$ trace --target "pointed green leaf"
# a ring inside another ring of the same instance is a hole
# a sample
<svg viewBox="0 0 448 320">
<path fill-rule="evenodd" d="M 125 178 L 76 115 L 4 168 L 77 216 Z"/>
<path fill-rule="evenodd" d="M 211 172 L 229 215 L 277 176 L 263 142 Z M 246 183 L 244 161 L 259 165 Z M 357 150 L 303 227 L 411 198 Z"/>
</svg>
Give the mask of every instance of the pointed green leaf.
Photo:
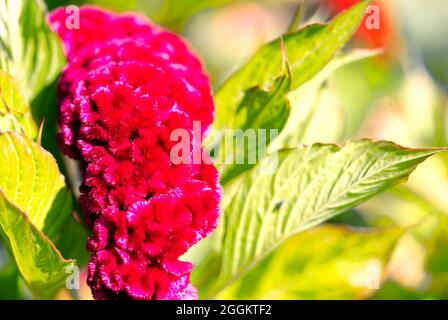
<svg viewBox="0 0 448 320">
<path fill-rule="evenodd" d="M 50 29 L 47 23 L 46 18 L 45 6 L 42 0 L 2 0 L 0 3 L 0 69 L 9 73 L 22 87 L 27 98 L 31 101 L 43 90 L 49 85 L 55 81 L 65 63 L 64 55 L 60 41 L 57 36 Z"/>
<path fill-rule="evenodd" d="M 329 63 L 311 80 L 292 92 L 287 96 L 291 106 L 291 113 L 285 126 L 275 143 L 275 147 L 280 148 L 292 148 L 309 141 L 311 143 L 322 140 L 325 135 L 325 131 L 334 130 L 334 113 L 328 113 L 328 108 L 334 106 L 327 107 L 326 101 L 322 101 L 322 95 L 325 91 L 323 88 L 327 80 L 332 76 L 334 72 L 347 65 L 379 55 L 383 51 L 377 50 L 354 49 L 346 53 L 341 54 L 337 56 Z M 324 128 L 316 127 L 315 120 L 320 117 L 325 119 L 326 126 L 332 128 Z M 333 142 L 340 137 L 334 136 L 335 138 L 327 141 Z"/>
<path fill-rule="evenodd" d="M 338 16 L 328 24 L 316 24 L 308 26 L 296 32 L 283 36 L 284 45 L 287 57 L 290 64 L 293 77 L 292 89 L 296 88 L 309 80 L 315 75 L 332 59 L 334 55 L 351 37 L 358 27 L 370 2 L 369 0 L 362 0 L 352 8 Z M 228 126 L 228 119 L 234 115 L 240 102 L 243 100 L 245 91 L 254 87 L 269 89 L 282 74 L 283 56 L 281 49 L 281 39 L 277 39 L 259 49 L 257 53 L 238 71 L 228 79 L 216 94 L 216 119 L 214 125 L 217 130 Z"/>
<path fill-rule="evenodd" d="M 272 88 L 268 92 L 258 87 L 247 90 L 234 115 L 229 118 L 226 129 L 234 129 L 220 131 L 215 143 L 211 143 L 206 147 L 213 150 L 213 155 L 221 176 L 221 182 L 224 186 L 237 176 L 251 168 L 269 152 L 282 148 L 294 147 L 300 144 L 302 139 L 310 129 L 311 123 L 317 112 L 319 96 L 323 84 L 332 74 L 336 70 L 345 65 L 378 55 L 381 50 L 367 50 L 357 49 L 336 57 L 311 80 L 296 90 L 290 93 L 291 83 L 291 78 L 288 73 L 276 80 Z M 274 139 L 276 144 L 271 144 Z"/>
<path fill-rule="evenodd" d="M 224 212 L 219 230 L 216 234 L 217 242 L 216 252 L 210 252 L 210 258 L 196 270 L 194 279 L 205 296 L 215 293 L 246 272 L 277 246 L 294 234 L 312 227 L 344 211 L 357 205 L 384 190 L 404 181 L 419 163 L 443 149 L 408 149 L 389 142 L 373 142 L 369 140 L 362 140 L 348 143 L 344 146 L 317 144 L 296 149 L 282 150 L 278 155 L 274 154 L 265 159 L 256 167 L 242 176 L 227 189 L 223 205 Z M 209 282 L 205 274 L 218 275 L 213 287 L 207 287 Z M 201 277 L 202 270 L 205 277 Z"/>
<path fill-rule="evenodd" d="M 67 275 L 66 271 L 68 267 L 72 267 L 76 264 L 74 260 L 65 260 L 49 239 L 30 222 L 26 214 L 10 202 L 6 197 L 2 190 L 0 190 L 0 227 L 6 236 L 8 243 L 20 272 L 35 297 L 42 299 L 51 299 L 66 282 Z"/>
<path fill-rule="evenodd" d="M 38 125 L 45 124 L 41 140 L 42 146 L 54 154 L 63 172 L 62 157 L 57 147 L 55 138 L 57 113 L 56 98 L 56 84 L 62 69 L 66 62 L 61 42 L 58 36 L 50 30 L 47 20 L 45 3 L 41 0 L 1 0 L 0 5 L 0 69 L 10 74 L 15 81 L 20 87 L 31 107 L 32 114 Z"/>
<path fill-rule="evenodd" d="M 19 89 L 12 79 L 7 73 L 0 71 L 0 131 L 13 131 L 25 134 L 34 140 L 37 138 L 38 133 L 38 129 L 31 114 L 31 110 L 25 99 L 23 97 Z"/>
<path fill-rule="evenodd" d="M 38 145 L 29 138 L 17 133 L 10 133 L 0 133 L 0 188 L 8 199 L 23 212 L 27 213 L 29 220 L 40 230 L 52 239 L 57 235 L 62 225 L 73 210 L 72 197 L 70 192 L 66 186 L 64 177 L 60 173 L 57 165 L 52 155 Z"/>
<path fill-rule="evenodd" d="M 265 91 L 258 87 L 247 90 L 243 99 L 237 108 L 235 116 L 229 119 L 229 128 L 234 130 L 223 131 L 224 134 L 221 136 L 214 157 L 222 165 L 217 165 L 221 175 L 221 182 L 225 184 L 243 172 L 254 166 L 268 151 L 266 147 L 277 137 L 278 133 L 284 126 L 290 114 L 290 107 L 286 95 L 290 91 L 291 79 L 290 75 L 284 75 L 277 80 L 269 91 Z"/>
<path fill-rule="evenodd" d="M 260 264 L 240 280 L 219 294 L 218 298 L 227 299 L 356 299 L 365 298 L 380 288 L 383 281 L 385 268 L 395 247 L 403 232 L 399 229 L 393 229 L 382 231 L 364 231 L 351 229 L 344 227 L 327 225 L 315 228 L 299 234 L 286 241 Z"/>
<path fill-rule="evenodd" d="M 216 94 L 217 117 L 213 128 L 221 130 L 210 137 L 212 143 L 206 147 L 211 149 L 221 175 L 221 183 L 226 184 L 239 175 L 253 167 L 256 163 L 264 157 L 270 144 L 284 128 L 287 120 L 289 127 L 304 128 L 293 121 L 298 117 L 291 113 L 287 94 L 312 78 L 317 79 L 311 82 L 321 84 L 330 73 L 354 57 L 341 58 L 326 68 L 324 68 L 338 50 L 345 44 L 356 29 L 363 15 L 367 1 L 363 2 L 335 19 L 329 25 L 313 25 L 292 34 L 287 35 L 261 48 L 257 54 L 240 70 L 233 75 Z M 300 110 L 295 110 L 295 114 L 300 114 Z"/>
</svg>

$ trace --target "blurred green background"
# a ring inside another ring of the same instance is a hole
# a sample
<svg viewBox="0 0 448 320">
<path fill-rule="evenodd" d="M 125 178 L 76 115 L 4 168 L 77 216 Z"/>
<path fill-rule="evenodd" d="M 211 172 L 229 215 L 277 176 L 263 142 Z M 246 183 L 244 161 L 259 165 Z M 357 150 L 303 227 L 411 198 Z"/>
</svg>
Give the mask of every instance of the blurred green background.
<svg viewBox="0 0 448 320">
<path fill-rule="evenodd" d="M 270 284 L 285 278 L 292 283 L 302 283 L 295 287 L 294 297 L 308 298 L 433 299 L 448 299 L 448 155 L 433 157 L 419 167 L 407 183 L 382 194 L 359 207 L 338 217 L 325 226 L 301 234 L 285 243 L 254 270 L 219 296 L 223 298 L 287 298 L 287 287 L 282 291 L 272 291 Z M 384 54 L 342 67 L 328 80 L 320 92 L 316 108 L 302 142 L 343 142 L 349 139 L 361 137 L 394 141 L 408 147 L 446 146 L 448 137 L 448 44 L 445 33 L 448 28 L 448 0 L 384 0 L 374 2 L 380 9 L 383 29 L 375 30 L 370 38 L 363 31 L 351 41 L 350 47 L 372 48 L 378 46 L 378 40 L 384 49 Z M 46 0 L 49 9 L 68 4 L 93 4 L 119 11 L 141 11 L 155 21 L 184 36 L 203 60 L 216 88 L 234 71 L 248 59 L 260 45 L 286 32 L 300 1 L 294 0 L 237 1 L 227 0 L 112 0 L 74 1 Z M 387 241 L 370 233 L 364 237 L 351 238 L 347 230 L 333 227 L 340 224 L 364 230 L 399 226 L 403 232 L 399 240 L 383 257 L 376 254 L 378 246 L 386 246 Z M 304 23 L 327 20 L 339 11 L 329 1 L 309 0 Z M 10 269 L 6 256 L 0 249 L 0 284 L 7 276 Z M 20 295 L 21 287 L 20 282 L 8 294 L 9 298 Z M 194 258 L 198 260 L 207 253 L 198 249 Z M 91 297 L 87 288 L 82 289 L 82 298 Z M 285 264 L 275 266 L 278 260 L 289 261 Z"/>
</svg>

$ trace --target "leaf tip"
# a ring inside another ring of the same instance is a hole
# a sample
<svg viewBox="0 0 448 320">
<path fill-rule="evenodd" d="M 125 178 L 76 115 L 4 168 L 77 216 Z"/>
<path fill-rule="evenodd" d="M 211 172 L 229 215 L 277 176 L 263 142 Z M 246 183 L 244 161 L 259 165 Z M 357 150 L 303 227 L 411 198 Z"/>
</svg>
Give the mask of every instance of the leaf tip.
<svg viewBox="0 0 448 320">
<path fill-rule="evenodd" d="M 287 74 L 292 80 L 293 78 L 293 74 L 291 65 L 288 58 L 286 49 L 283 37 L 282 35 L 280 38 L 280 46 L 282 62 L 282 67 L 281 65 L 282 70 L 281 71 L 283 75 Z"/>
</svg>

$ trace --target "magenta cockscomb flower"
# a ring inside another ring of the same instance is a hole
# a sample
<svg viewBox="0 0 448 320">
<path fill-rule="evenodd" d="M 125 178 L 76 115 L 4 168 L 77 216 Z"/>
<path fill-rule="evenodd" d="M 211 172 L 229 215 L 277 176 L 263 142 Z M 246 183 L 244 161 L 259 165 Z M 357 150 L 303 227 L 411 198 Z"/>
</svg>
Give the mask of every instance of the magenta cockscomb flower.
<svg viewBox="0 0 448 320">
<path fill-rule="evenodd" d="M 194 151 L 201 150 L 201 138 L 193 135 L 193 121 L 200 121 L 204 133 L 213 120 L 213 103 L 209 81 L 200 63 L 179 37 L 151 24 L 142 16 L 120 15 L 86 6 L 80 10 L 81 28 L 70 30 L 65 27 L 66 14 L 63 8 L 50 15 L 51 25 L 64 41 L 68 62 L 60 82 L 60 112 L 59 121 L 61 132 L 57 138 L 64 153 L 81 161 L 84 175 L 81 191 L 80 204 L 94 233 L 87 244 L 92 256 L 89 266 L 88 282 L 96 299 L 191 299 L 197 297 L 197 291 L 188 281 L 193 264 L 178 260 L 191 246 L 206 236 L 216 227 L 219 211 L 220 189 L 217 170 L 208 161 L 199 164 L 189 161 L 174 165 L 170 157 L 171 148 L 177 143 L 170 140 L 172 130 L 183 129 L 190 133 L 191 155 L 182 155 L 192 160 Z"/>
</svg>

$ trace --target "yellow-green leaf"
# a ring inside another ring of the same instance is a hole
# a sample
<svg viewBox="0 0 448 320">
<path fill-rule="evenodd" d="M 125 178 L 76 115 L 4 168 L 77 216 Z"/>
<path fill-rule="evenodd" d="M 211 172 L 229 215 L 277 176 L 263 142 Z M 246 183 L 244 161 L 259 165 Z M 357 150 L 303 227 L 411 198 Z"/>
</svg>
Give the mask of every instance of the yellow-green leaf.
<svg viewBox="0 0 448 320">
<path fill-rule="evenodd" d="M 52 239 L 57 235 L 61 227 L 73 209 L 72 196 L 65 184 L 65 179 L 60 173 L 57 164 L 52 155 L 26 136 L 16 133 L 9 132 L 0 134 L 0 188 L 9 200 L 22 211 L 26 213 L 30 222 Z"/>
<path fill-rule="evenodd" d="M 344 211 L 405 180 L 418 164 L 444 149 L 408 149 L 389 142 L 374 142 L 367 139 L 348 143 L 344 146 L 316 144 L 295 149 L 283 150 L 266 158 L 253 169 L 244 174 L 227 189 L 223 204 L 223 214 L 220 226 L 215 236 L 216 240 L 215 250 L 209 252 L 209 256 L 195 271 L 193 279 L 206 297 L 215 294 L 231 282 L 242 276 L 281 243 L 293 235 L 310 228 Z M 207 275 L 214 275 L 213 285 Z"/>
<path fill-rule="evenodd" d="M 290 106 L 286 96 L 289 91 L 291 84 L 291 75 L 285 74 L 277 80 L 269 91 L 265 91 L 258 87 L 250 89 L 246 92 L 244 98 L 239 105 L 234 116 L 229 121 L 229 128 L 234 130 L 224 131 L 215 153 L 214 156 L 217 161 L 221 177 L 221 183 L 225 184 L 253 166 L 266 155 L 268 151 L 267 147 L 273 140 L 277 138 L 278 132 L 282 130 L 290 114 Z"/>
<path fill-rule="evenodd" d="M 21 86 L 27 99 L 31 101 L 35 98 L 48 86 L 55 81 L 65 63 L 65 58 L 59 38 L 50 29 L 46 20 L 46 11 L 44 2 L 40 0 L 2 0 L 0 3 L 0 69 L 9 73 Z"/>
<path fill-rule="evenodd" d="M 41 299 L 51 299 L 65 283 L 68 275 L 67 270 L 75 265 L 75 260 L 65 260 L 47 237 L 30 222 L 26 214 L 10 202 L 6 197 L 4 193 L 0 190 L 0 228 L 6 237 L 8 246 L 12 253 L 17 266 L 21 274 L 35 297 Z"/>
<path fill-rule="evenodd" d="M 379 231 L 366 231 L 352 229 L 345 227 L 327 225 L 312 229 L 294 236 L 279 247 L 260 264 L 240 280 L 219 294 L 218 298 L 231 299 L 359 299 L 367 297 L 379 289 L 384 279 L 384 270 L 397 243 L 404 230 L 394 229 Z"/>
<path fill-rule="evenodd" d="M 12 78 L 6 73 L 0 70 L 0 131 L 13 131 L 25 134 L 34 140 L 38 135 L 38 129 L 32 116 L 30 107 L 22 95 L 19 89 Z"/>
<path fill-rule="evenodd" d="M 251 88 L 258 87 L 268 90 L 282 74 L 284 59 L 284 54 L 281 49 L 281 41 L 283 40 L 286 55 L 291 68 L 293 79 L 291 90 L 296 88 L 309 80 L 315 75 L 332 59 L 334 55 L 351 37 L 358 27 L 371 0 L 362 0 L 352 8 L 338 16 L 328 24 L 316 24 L 310 25 L 298 31 L 284 36 L 264 46 L 239 70 L 227 80 L 216 94 L 216 119 L 214 125 L 216 129 L 227 128 L 228 120 L 234 115 L 239 104 L 244 97 L 245 91 Z"/>
</svg>

